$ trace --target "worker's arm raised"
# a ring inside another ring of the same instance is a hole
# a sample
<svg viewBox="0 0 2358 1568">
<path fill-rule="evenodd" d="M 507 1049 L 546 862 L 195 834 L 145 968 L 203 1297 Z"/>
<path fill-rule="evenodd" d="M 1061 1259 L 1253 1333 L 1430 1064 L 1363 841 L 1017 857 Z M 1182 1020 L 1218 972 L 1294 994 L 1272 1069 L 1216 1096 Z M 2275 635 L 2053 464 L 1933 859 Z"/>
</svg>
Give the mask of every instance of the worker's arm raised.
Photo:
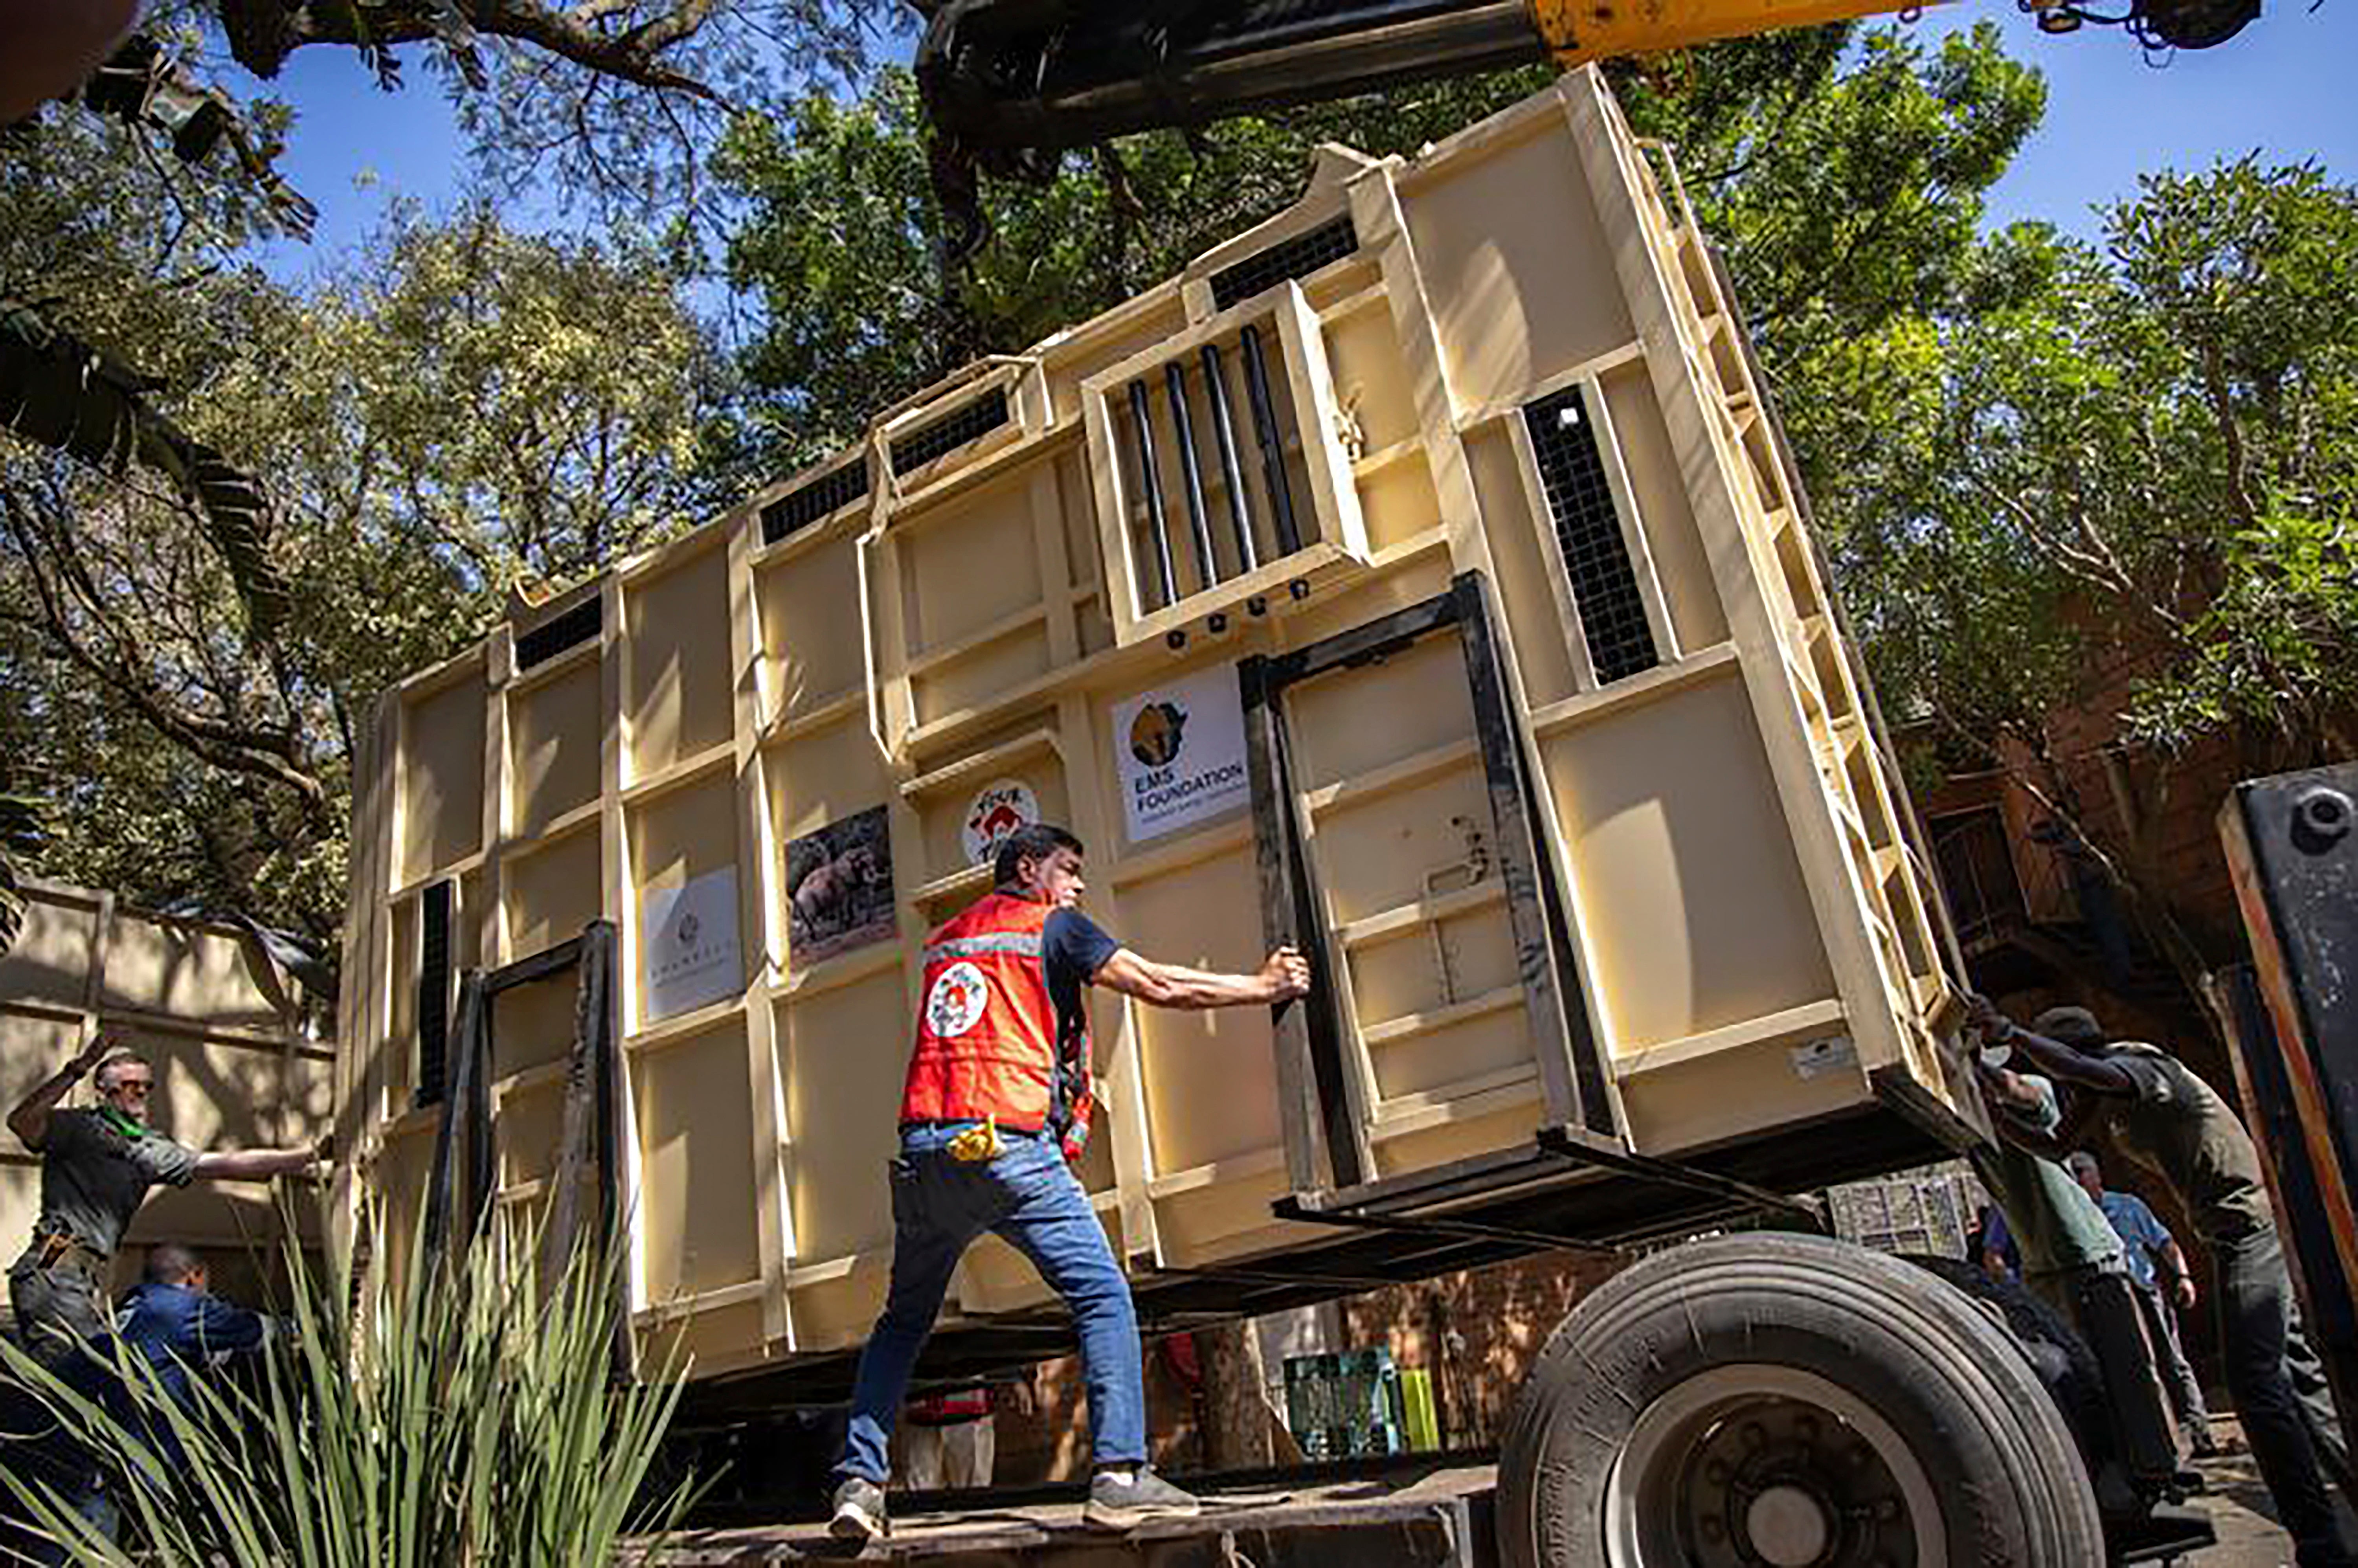
<svg viewBox="0 0 2358 1568">
<path fill-rule="evenodd" d="M 5 1123 L 28 1150 L 40 1152 L 47 1143 L 50 1114 L 74 1084 L 104 1057 L 113 1045 L 112 1037 L 101 1032 L 66 1065 L 26 1096 L 9 1114 Z"/>
<path fill-rule="evenodd" d="M 1995 1130 L 2004 1140 L 2037 1156 L 2059 1162 L 2082 1143 L 2093 1118 L 2093 1103 L 2080 1096 L 2062 1105 L 2053 1103 L 2052 1090 L 2009 1069 L 1987 1065 L 1974 1058 L 1984 1098 L 1996 1109 L 1992 1119 Z"/>
<path fill-rule="evenodd" d="M 2092 1055 L 2015 1024 L 1988 1000 L 1976 996 L 1970 1000 L 1967 1022 L 1979 1030 L 1987 1044 L 2007 1044 L 2021 1052 L 2038 1069 L 2057 1081 L 2104 1095 L 2125 1098 L 2135 1092 L 2135 1082 L 2117 1064 Z"/>
<path fill-rule="evenodd" d="M 1203 1010 L 1241 1005 L 1273 1005 L 1305 994 L 1309 987 L 1309 966 L 1294 948 L 1285 947 L 1272 952 L 1257 973 L 1249 975 L 1198 970 L 1151 960 L 1127 948 L 1118 950 L 1095 971 L 1092 982 L 1155 1006 L 1184 1010 Z"/>
</svg>

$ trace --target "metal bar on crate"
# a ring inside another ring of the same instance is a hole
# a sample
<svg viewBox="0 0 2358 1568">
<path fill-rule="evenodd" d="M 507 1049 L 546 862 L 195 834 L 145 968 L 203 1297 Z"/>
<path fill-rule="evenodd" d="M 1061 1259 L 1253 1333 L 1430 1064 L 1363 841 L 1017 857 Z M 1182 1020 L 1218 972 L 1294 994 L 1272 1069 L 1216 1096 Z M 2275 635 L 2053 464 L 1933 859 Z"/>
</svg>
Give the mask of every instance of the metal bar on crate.
<svg viewBox="0 0 2358 1568">
<path fill-rule="evenodd" d="M 1217 346 L 1206 342 L 1200 350 L 1217 447 L 1229 502 L 1229 515 L 1242 570 L 1249 573 L 1259 568 L 1258 552 L 1253 535 L 1249 501 L 1243 480 L 1234 427 L 1233 413 L 1226 389 L 1222 358 Z"/>
<path fill-rule="evenodd" d="M 1148 394 L 1143 380 L 1130 383 L 1130 402 L 1137 434 L 1141 481 L 1147 509 L 1163 607 L 1176 602 L 1177 597 L 1172 554 L 1166 530 L 1163 503 L 1154 448 Z"/>
<path fill-rule="evenodd" d="M 1579 1123 L 1594 1133 L 1619 1141 L 1610 1095 L 1609 1070 L 1588 1015 L 1576 952 L 1570 942 L 1562 893 L 1535 816 L 1509 687 L 1494 637 L 1490 602 L 1480 572 L 1469 570 L 1454 579 L 1451 589 L 1458 606 L 1457 626 L 1491 808 L 1498 862 L 1539 1067 L 1543 1103 L 1551 1120 Z"/>
<path fill-rule="evenodd" d="M 478 1234 L 491 1203 L 493 1174 L 489 1140 L 489 1098 L 483 1081 L 490 1070 L 488 1029 L 489 990 L 481 972 L 471 969 L 461 973 L 450 1048 L 452 1054 L 451 1075 L 438 1123 L 422 1221 L 424 1256 L 432 1260 L 448 1249 L 458 1252 Z M 454 1235 L 451 1225 L 452 1209 L 462 1201 L 466 1209 L 464 1235 Z"/>
<path fill-rule="evenodd" d="M 1245 366 L 1249 398 L 1272 508 L 1281 554 L 1292 554 L 1301 549 L 1301 541 L 1290 493 L 1282 441 L 1278 432 L 1257 330 L 1249 324 L 1240 332 L 1240 351 Z"/>
<path fill-rule="evenodd" d="M 1216 586 L 1221 576 L 1214 549 L 1195 439 L 1184 364 L 1175 359 L 1165 365 L 1166 387 L 1179 453 L 1183 492 L 1187 509 L 1192 541 L 1199 567 L 1201 587 Z"/>
</svg>

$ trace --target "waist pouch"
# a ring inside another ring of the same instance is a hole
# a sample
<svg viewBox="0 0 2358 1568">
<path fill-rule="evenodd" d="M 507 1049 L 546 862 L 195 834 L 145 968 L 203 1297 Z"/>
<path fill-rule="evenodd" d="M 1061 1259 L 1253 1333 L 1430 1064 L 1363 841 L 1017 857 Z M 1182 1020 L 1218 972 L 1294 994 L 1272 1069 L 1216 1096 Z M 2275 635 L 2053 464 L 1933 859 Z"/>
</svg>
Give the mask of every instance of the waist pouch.
<svg viewBox="0 0 2358 1568">
<path fill-rule="evenodd" d="M 62 1271 L 103 1277 L 110 1260 L 61 1230 L 36 1235 L 23 1262 L 34 1270 L 45 1272 Z"/>
</svg>

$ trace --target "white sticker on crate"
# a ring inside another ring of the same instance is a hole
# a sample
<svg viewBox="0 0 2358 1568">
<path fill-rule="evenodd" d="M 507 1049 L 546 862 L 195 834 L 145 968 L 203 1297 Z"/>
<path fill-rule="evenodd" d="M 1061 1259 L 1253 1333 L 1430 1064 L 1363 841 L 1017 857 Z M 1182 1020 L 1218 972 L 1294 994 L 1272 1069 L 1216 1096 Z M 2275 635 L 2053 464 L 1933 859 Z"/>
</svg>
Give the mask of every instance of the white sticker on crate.
<svg viewBox="0 0 2358 1568">
<path fill-rule="evenodd" d="M 730 996 L 742 988 L 735 868 L 724 868 L 693 878 L 680 885 L 645 892 L 641 933 L 644 1019 L 650 1023 Z"/>
<path fill-rule="evenodd" d="M 1128 838 L 1133 844 L 1189 827 L 1249 802 L 1240 696 L 1234 666 L 1223 664 L 1137 694 L 1114 708 L 1112 730 Z"/>
</svg>

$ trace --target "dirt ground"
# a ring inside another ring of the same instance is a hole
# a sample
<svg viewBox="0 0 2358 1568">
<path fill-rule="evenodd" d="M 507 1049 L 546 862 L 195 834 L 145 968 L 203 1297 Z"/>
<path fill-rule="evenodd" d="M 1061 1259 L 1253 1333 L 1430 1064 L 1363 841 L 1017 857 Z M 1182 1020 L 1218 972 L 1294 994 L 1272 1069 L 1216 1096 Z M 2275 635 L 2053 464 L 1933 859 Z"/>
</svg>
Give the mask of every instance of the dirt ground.
<svg viewBox="0 0 2358 1568">
<path fill-rule="evenodd" d="M 2220 1540 L 2216 1545 L 2180 1561 L 2189 1568 L 2289 1568 L 2293 1556 L 2289 1537 L 2275 1523 L 2269 1496 L 2232 1419 L 2213 1418 L 2213 1431 L 2223 1437 L 2232 1437 L 2231 1454 L 2197 1463 L 2208 1484 L 2208 1491 L 2190 1503 L 2210 1514 Z"/>
</svg>

